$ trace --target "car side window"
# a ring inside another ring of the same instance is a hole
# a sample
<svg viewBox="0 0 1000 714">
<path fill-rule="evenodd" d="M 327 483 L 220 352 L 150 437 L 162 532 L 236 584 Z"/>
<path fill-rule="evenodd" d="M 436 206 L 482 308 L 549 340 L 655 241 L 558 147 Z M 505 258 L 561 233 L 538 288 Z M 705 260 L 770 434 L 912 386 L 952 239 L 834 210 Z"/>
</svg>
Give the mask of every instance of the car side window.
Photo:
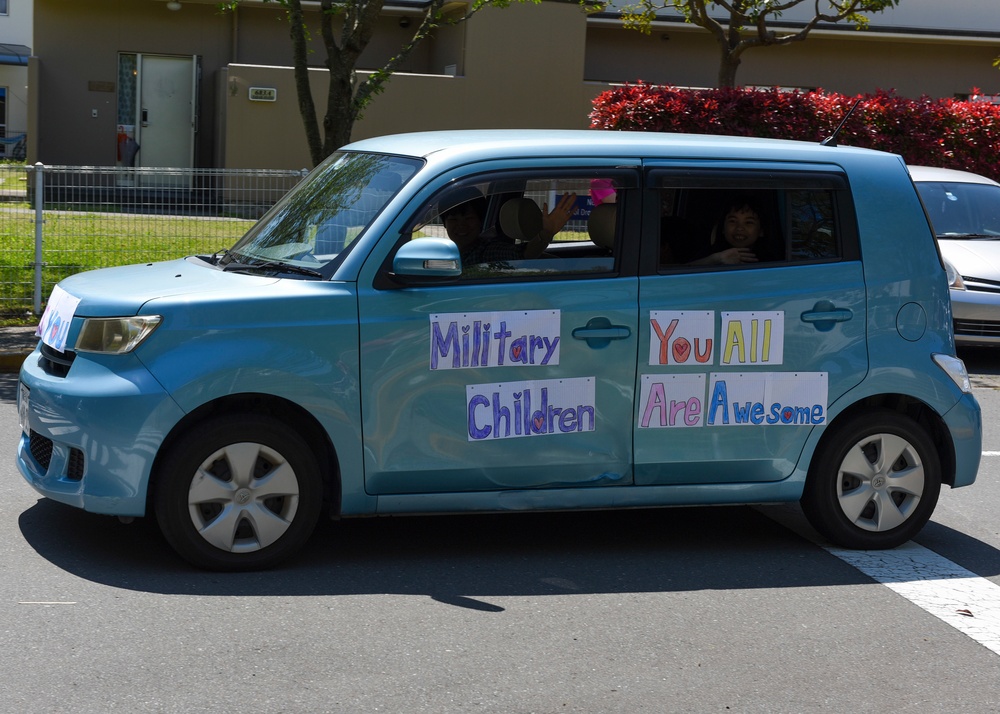
<svg viewBox="0 0 1000 714">
<path fill-rule="evenodd" d="M 763 179 L 728 174 L 720 178 L 681 179 L 666 174 L 659 180 L 660 210 L 659 262 L 661 271 L 763 267 L 792 263 L 837 260 L 845 257 L 844 224 L 838 217 L 847 198 L 846 185 L 834 176 L 815 179 L 796 173 L 786 178 L 772 174 Z"/>
<path fill-rule="evenodd" d="M 790 190 L 786 194 L 789 211 L 789 240 L 788 261 L 807 261 L 817 259 L 826 259 L 839 257 L 835 215 L 834 197 L 830 191 L 812 190 Z"/>
<path fill-rule="evenodd" d="M 507 173 L 478 177 L 440 191 L 422 210 L 423 215 L 412 235 L 414 240 L 429 236 L 448 238 L 458 246 L 462 260 L 461 282 L 483 282 L 580 277 L 615 274 L 623 238 L 623 212 L 637 185 L 637 178 L 618 176 L 613 172 L 603 175 L 594 172 L 560 171 L 548 173 Z"/>
</svg>

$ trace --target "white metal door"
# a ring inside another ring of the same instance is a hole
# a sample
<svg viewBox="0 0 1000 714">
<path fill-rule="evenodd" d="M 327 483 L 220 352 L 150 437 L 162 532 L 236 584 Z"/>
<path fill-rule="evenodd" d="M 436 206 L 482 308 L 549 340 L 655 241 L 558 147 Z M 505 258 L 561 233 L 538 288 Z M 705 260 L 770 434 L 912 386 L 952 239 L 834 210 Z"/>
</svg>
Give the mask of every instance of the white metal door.
<svg viewBox="0 0 1000 714">
<path fill-rule="evenodd" d="M 176 57 L 141 55 L 139 59 L 139 95 L 136 138 L 140 146 L 137 165 L 147 167 L 191 168 L 193 164 L 196 111 L 196 79 L 197 63 L 195 57 Z M 178 183 L 165 176 L 168 184 Z"/>
</svg>

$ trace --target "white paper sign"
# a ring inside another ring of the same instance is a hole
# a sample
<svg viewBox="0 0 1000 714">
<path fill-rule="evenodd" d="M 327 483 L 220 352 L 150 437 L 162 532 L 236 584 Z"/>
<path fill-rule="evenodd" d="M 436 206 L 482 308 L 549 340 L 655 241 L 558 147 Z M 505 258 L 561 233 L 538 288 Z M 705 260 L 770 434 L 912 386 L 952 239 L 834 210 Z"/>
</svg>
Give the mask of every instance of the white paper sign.
<svg viewBox="0 0 1000 714">
<path fill-rule="evenodd" d="M 505 366 L 543 366 L 559 364 L 560 330 L 560 312 L 556 310 L 523 311 L 508 311 L 434 314 L 429 316 L 430 370 L 437 370 Z"/>
<path fill-rule="evenodd" d="M 783 361 L 784 326 L 784 314 L 781 310 L 770 312 L 723 312 L 719 349 L 721 365 L 780 365 Z"/>
<path fill-rule="evenodd" d="M 650 314 L 650 334 L 649 365 L 687 365 L 713 364 L 714 355 L 715 313 L 711 311 L 672 311 L 652 310 Z"/>
<path fill-rule="evenodd" d="M 825 423 L 828 392 L 828 372 L 768 372 L 764 373 L 711 373 L 705 423 L 709 426 L 730 425 L 817 425 Z"/>
<path fill-rule="evenodd" d="M 73 317 L 81 299 L 71 295 L 57 285 L 53 289 L 46 307 L 39 324 L 36 334 L 44 344 L 60 352 L 65 351 L 66 342 Z"/>
<path fill-rule="evenodd" d="M 695 427 L 702 426 L 703 422 L 706 378 L 706 374 L 643 374 L 641 378 L 640 393 L 639 428 L 656 428 Z"/>
<path fill-rule="evenodd" d="M 595 379 L 591 377 L 467 385 L 468 441 L 477 441 L 543 435 L 554 435 L 594 431 L 596 415 L 595 398 Z"/>
</svg>

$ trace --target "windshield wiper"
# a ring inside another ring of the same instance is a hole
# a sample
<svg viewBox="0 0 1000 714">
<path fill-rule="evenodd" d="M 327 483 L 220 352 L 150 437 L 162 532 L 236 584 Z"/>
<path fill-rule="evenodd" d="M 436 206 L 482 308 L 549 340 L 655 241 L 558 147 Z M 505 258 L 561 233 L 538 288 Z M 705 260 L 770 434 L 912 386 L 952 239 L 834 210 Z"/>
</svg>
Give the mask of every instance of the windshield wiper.
<svg viewBox="0 0 1000 714">
<path fill-rule="evenodd" d="M 325 276 L 318 271 L 308 268 L 278 261 L 264 261 L 257 263 L 249 263 L 234 261 L 230 261 L 223 267 L 223 271 L 237 271 L 270 270 L 292 273 L 311 277 L 324 278 Z"/>
</svg>

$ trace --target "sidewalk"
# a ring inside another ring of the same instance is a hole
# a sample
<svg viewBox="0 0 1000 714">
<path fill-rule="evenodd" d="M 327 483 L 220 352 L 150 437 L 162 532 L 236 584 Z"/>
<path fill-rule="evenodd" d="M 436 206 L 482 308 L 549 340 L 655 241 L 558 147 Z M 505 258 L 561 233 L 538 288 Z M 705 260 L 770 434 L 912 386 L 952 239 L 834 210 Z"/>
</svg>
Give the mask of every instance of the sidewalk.
<svg viewBox="0 0 1000 714">
<path fill-rule="evenodd" d="M 35 325 L 24 327 L 0 327 L 0 373 L 19 371 L 21 364 L 27 355 L 31 353 L 38 341 L 34 334 L 36 329 Z"/>
</svg>

